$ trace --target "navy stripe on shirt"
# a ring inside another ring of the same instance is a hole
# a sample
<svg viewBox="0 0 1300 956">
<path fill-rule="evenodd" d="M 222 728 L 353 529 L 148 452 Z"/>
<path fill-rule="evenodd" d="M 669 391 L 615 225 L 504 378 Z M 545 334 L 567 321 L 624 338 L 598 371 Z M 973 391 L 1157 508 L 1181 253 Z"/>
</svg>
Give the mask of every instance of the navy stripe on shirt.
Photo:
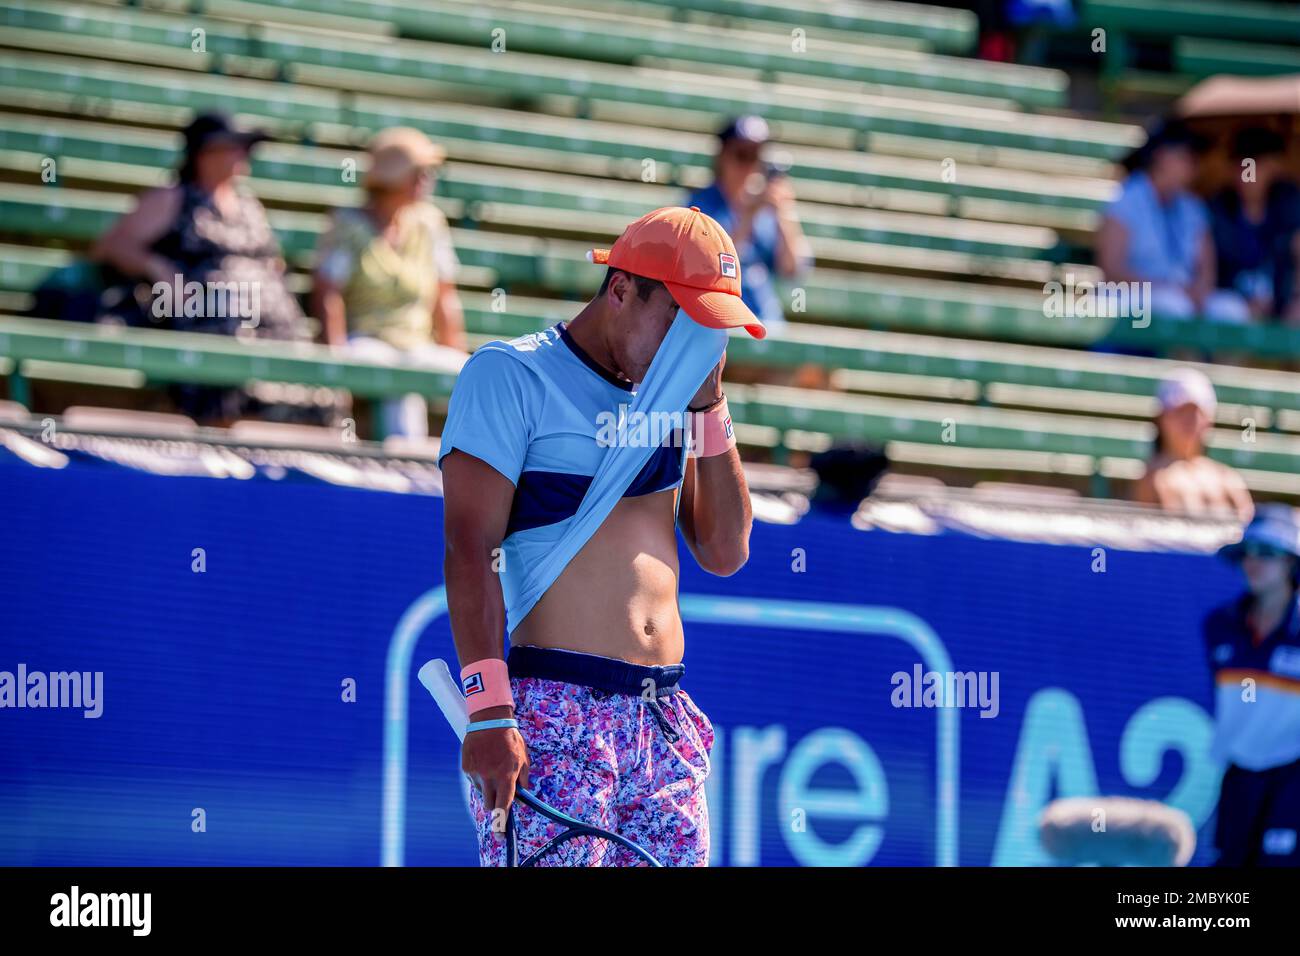
<svg viewBox="0 0 1300 956">
<path fill-rule="evenodd" d="M 563 521 L 576 513 L 595 476 L 531 470 L 522 472 L 519 477 L 508 522 L 506 535 Z M 622 497 L 635 497 L 666 490 L 677 485 L 681 481 L 683 457 L 679 431 L 674 431 L 665 444 L 654 452 Z"/>
</svg>

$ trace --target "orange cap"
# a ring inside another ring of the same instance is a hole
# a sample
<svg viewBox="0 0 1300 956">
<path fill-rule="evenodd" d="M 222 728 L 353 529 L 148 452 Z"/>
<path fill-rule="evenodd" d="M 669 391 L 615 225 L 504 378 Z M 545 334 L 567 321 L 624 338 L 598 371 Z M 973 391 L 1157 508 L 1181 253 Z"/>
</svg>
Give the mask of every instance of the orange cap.
<svg viewBox="0 0 1300 956">
<path fill-rule="evenodd" d="M 732 239 L 718 223 L 695 207 L 665 207 L 649 213 L 628 226 L 612 248 L 591 250 L 588 257 L 592 262 L 663 282 L 679 306 L 694 320 L 703 326 L 722 329 L 744 327 L 754 338 L 764 338 L 767 330 L 741 299 L 740 263 Z"/>
</svg>

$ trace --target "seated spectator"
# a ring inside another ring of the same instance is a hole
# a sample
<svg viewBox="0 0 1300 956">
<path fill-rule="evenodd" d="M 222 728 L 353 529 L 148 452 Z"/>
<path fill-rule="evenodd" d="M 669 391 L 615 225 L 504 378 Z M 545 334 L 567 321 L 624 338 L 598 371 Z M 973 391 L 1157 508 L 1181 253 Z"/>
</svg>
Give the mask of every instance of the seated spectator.
<svg viewBox="0 0 1300 956">
<path fill-rule="evenodd" d="M 455 282 L 458 263 L 445 217 L 428 198 L 434 172 L 445 153 L 417 129 L 393 128 L 378 133 L 370 145 L 370 166 L 363 181 L 366 197 L 363 206 L 335 210 L 328 229 L 318 242 L 313 301 L 328 343 L 377 362 L 428 361 L 444 367 L 448 360 L 462 364 L 467 356 L 462 309 Z M 422 396 L 412 394 L 381 404 L 383 434 L 422 438 L 428 436 L 427 406 Z"/>
<path fill-rule="evenodd" d="M 1164 510 L 1200 515 L 1233 515 L 1243 522 L 1250 521 L 1254 509 L 1250 494 L 1243 480 L 1233 469 L 1204 455 L 1204 437 L 1212 426 L 1217 408 L 1217 401 L 1212 384 L 1202 372 L 1190 367 L 1177 370 L 1159 385 L 1157 395 L 1160 410 L 1155 420 L 1157 435 L 1155 451 L 1135 489 L 1135 501 L 1157 505 Z"/>
<path fill-rule="evenodd" d="M 199 114 L 184 131 L 184 154 L 176 185 L 145 191 L 133 210 L 119 218 L 91 249 L 92 258 L 113 268 L 130 280 L 103 300 L 95 321 L 237 336 L 279 339 L 305 339 L 308 334 L 304 315 L 285 283 L 285 264 L 262 204 L 239 185 L 238 178 L 248 173 L 250 148 L 267 137 L 260 132 L 239 130 L 225 114 Z M 182 411 L 203 423 L 223 424 L 241 416 L 247 408 L 247 396 L 239 389 L 178 385 L 172 393 Z"/>
<path fill-rule="evenodd" d="M 743 300 L 771 332 L 785 327 L 785 317 L 772 275 L 792 279 L 807 270 L 811 263 L 811 253 L 797 217 L 793 187 L 785 170 L 774 164 L 763 162 L 763 150 L 769 139 L 768 124 L 758 116 L 743 116 L 729 123 L 720 133 L 712 184 L 690 196 L 685 203 L 714 218 L 731 235 L 741 262 Z"/>
<path fill-rule="evenodd" d="M 1216 321 L 1247 322 L 1251 311 L 1242 296 L 1230 290 L 1217 289 L 1215 252 L 1204 204 L 1190 190 L 1196 170 L 1195 137 L 1181 124 L 1168 124 L 1154 133 L 1128 160 L 1131 172 L 1124 182 L 1119 196 L 1106 208 L 1096 242 L 1096 260 L 1108 282 L 1150 283 L 1150 311 L 1157 317 L 1180 319 L 1203 317 Z"/>
<path fill-rule="evenodd" d="M 1265 127 L 1244 128 L 1234 139 L 1232 154 L 1235 168 L 1232 184 L 1210 203 L 1212 229 L 1218 260 L 1218 287 L 1233 290 L 1245 298 L 1255 318 L 1285 317 L 1288 322 L 1300 323 L 1300 299 L 1296 286 L 1297 263 L 1300 259 L 1300 190 L 1284 178 L 1285 143 L 1281 136 Z"/>
</svg>

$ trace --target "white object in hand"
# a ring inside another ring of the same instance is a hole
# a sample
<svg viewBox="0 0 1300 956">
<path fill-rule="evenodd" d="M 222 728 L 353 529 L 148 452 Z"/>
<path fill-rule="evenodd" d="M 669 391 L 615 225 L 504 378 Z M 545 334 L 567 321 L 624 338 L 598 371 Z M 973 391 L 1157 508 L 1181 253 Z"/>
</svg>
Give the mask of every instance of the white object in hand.
<svg viewBox="0 0 1300 956">
<path fill-rule="evenodd" d="M 453 678 L 446 663 L 441 659 L 428 660 L 420 669 L 418 675 L 419 680 L 434 698 L 449 724 L 456 733 L 459 739 L 463 740 L 466 734 L 469 718 L 466 702 L 459 683 Z"/>
</svg>

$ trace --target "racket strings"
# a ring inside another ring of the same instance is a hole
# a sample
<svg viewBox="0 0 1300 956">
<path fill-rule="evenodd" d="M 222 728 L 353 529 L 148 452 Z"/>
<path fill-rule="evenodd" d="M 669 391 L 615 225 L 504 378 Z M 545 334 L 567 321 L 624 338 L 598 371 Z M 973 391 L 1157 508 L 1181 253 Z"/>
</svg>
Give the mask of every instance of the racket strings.
<svg viewBox="0 0 1300 956">
<path fill-rule="evenodd" d="M 515 831 L 518 837 L 518 858 L 521 865 L 540 867 L 621 867 L 648 866 L 645 861 L 625 847 L 597 833 L 571 830 L 546 819 L 531 809 L 517 806 L 518 823 L 525 824 Z"/>
<path fill-rule="evenodd" d="M 552 867 L 612 867 L 637 865 L 624 848 L 604 838 L 588 834 L 578 834 L 557 844 L 538 858 L 533 865 Z"/>
</svg>

